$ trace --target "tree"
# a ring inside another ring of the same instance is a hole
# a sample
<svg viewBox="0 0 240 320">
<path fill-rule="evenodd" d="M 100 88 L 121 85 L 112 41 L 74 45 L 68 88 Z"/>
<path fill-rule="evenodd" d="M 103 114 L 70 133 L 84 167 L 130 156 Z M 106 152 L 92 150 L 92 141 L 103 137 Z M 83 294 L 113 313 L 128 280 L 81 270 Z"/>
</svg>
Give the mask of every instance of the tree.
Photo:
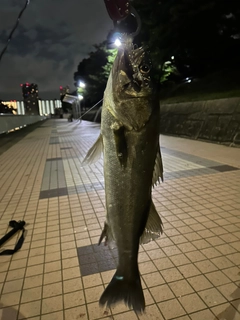
<svg viewBox="0 0 240 320">
<path fill-rule="evenodd" d="M 225 60 L 227 65 L 230 60 L 235 62 L 239 55 L 240 41 L 240 6 L 239 1 L 231 0 L 164 0 L 160 1 L 152 0 L 135 0 L 134 5 L 140 14 L 142 21 L 142 28 L 141 37 L 144 43 L 148 44 L 152 54 L 153 62 L 157 68 L 157 72 L 161 72 L 166 61 L 170 61 L 171 56 L 174 56 L 174 65 L 183 75 L 196 74 L 203 74 L 219 68 Z"/>
<path fill-rule="evenodd" d="M 163 83 L 169 80 L 174 81 L 191 76 L 202 76 L 216 71 L 220 68 L 234 68 L 239 65 L 238 61 L 240 53 L 240 1 L 229 0 L 134 0 L 134 6 L 137 10 L 142 20 L 142 27 L 140 35 L 134 40 L 139 44 L 147 45 L 151 53 L 154 69 L 154 77 Z M 91 52 L 88 58 L 83 60 L 78 66 L 78 70 L 74 75 L 75 81 L 81 80 L 85 81 L 87 86 L 85 92 L 84 97 L 87 104 L 92 105 L 100 100 L 103 96 L 107 80 L 116 52 L 108 48 L 113 31 L 110 31 L 106 41 L 98 45 L 95 45 L 95 51 Z"/>
<path fill-rule="evenodd" d="M 111 67 L 116 54 L 116 50 L 107 49 L 106 41 L 94 46 L 96 50 L 89 54 L 89 58 L 83 60 L 79 63 L 78 67 L 78 71 L 74 73 L 75 86 L 78 86 L 78 82 L 81 81 L 85 82 L 86 86 L 83 91 L 84 99 L 86 104 L 90 106 L 96 103 L 102 99 Z"/>
</svg>

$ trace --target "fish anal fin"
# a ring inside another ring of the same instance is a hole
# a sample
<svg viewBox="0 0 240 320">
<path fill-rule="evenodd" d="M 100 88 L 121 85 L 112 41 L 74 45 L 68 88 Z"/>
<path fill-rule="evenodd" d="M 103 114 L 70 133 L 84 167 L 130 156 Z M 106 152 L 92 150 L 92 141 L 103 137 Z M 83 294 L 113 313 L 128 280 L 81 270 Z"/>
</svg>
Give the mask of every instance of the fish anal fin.
<svg viewBox="0 0 240 320">
<path fill-rule="evenodd" d="M 85 157 L 81 165 L 92 164 L 98 161 L 100 158 L 103 151 L 103 141 L 101 133 L 98 138 L 91 148 L 90 148 Z"/>
<path fill-rule="evenodd" d="M 110 245 L 108 246 L 112 249 L 116 247 L 111 230 L 108 224 L 107 223 L 106 221 L 104 224 L 104 227 L 100 236 L 98 244 L 99 246 L 104 239 L 105 239 L 105 243 L 103 244 L 108 245 Z"/>
<path fill-rule="evenodd" d="M 162 182 L 163 182 L 163 166 L 162 159 L 161 155 L 160 148 L 159 149 L 156 156 L 154 169 L 153 174 L 152 181 L 152 185 L 153 187 L 159 183 L 160 183 L 160 177 Z"/>
<path fill-rule="evenodd" d="M 141 237 L 140 238 L 140 244 L 144 244 L 156 239 L 160 237 L 163 231 L 163 224 L 161 219 L 157 212 L 153 202 L 151 202 L 148 218 L 145 228 Z"/>
<path fill-rule="evenodd" d="M 104 239 L 105 239 L 105 244 L 107 244 L 107 226 L 105 222 L 104 227 L 100 236 L 98 243 L 99 246 Z"/>
</svg>

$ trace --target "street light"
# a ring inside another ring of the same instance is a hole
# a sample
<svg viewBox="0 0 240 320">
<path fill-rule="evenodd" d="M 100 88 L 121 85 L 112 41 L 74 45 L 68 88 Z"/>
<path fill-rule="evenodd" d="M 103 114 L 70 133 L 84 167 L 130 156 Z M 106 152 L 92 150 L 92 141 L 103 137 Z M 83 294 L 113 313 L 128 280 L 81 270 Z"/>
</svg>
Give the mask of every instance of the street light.
<svg viewBox="0 0 240 320">
<path fill-rule="evenodd" d="M 78 86 L 77 91 L 79 103 L 79 108 L 81 108 L 81 106 L 80 101 L 84 99 L 84 97 L 86 85 L 83 81 L 79 80 L 78 82 Z"/>
<path fill-rule="evenodd" d="M 120 47 L 122 43 L 121 42 L 119 38 L 117 38 L 114 43 L 114 44 L 116 47 Z"/>
<path fill-rule="evenodd" d="M 78 86 L 81 88 L 85 88 L 86 86 L 84 82 L 83 81 L 79 81 Z"/>
</svg>

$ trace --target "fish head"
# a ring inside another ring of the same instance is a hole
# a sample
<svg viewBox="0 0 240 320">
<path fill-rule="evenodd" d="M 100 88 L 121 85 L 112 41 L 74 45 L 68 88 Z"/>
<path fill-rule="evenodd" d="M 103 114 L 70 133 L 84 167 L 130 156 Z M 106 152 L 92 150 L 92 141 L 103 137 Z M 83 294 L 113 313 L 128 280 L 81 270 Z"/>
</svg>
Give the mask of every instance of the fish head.
<svg viewBox="0 0 240 320">
<path fill-rule="evenodd" d="M 118 53 L 114 62 L 112 70 L 112 84 L 114 89 L 113 92 L 116 100 L 118 100 L 145 97 L 152 95 L 154 88 L 152 80 L 152 64 L 149 53 L 145 47 L 137 47 L 133 44 L 132 39 L 128 36 L 122 39 L 122 46 L 119 48 Z"/>
<path fill-rule="evenodd" d="M 115 59 L 105 92 L 104 98 L 108 111 L 113 115 L 117 122 L 124 126 L 128 130 L 134 130 L 138 131 L 145 127 L 151 118 L 159 119 L 159 102 L 158 93 L 152 77 L 152 64 L 148 50 L 144 47 L 136 47 L 129 35 L 122 39 L 122 44 Z"/>
</svg>

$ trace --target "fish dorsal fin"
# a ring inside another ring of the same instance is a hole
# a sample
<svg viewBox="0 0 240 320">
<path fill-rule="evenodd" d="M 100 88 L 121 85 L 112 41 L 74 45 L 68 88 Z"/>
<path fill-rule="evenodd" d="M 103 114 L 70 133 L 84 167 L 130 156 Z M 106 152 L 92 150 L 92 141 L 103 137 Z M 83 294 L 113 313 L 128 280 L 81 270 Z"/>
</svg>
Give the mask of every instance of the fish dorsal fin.
<svg viewBox="0 0 240 320">
<path fill-rule="evenodd" d="M 92 164 L 98 161 L 100 158 L 103 151 L 103 141 L 101 133 L 98 138 L 91 148 L 90 148 L 85 157 L 81 165 Z"/>
<path fill-rule="evenodd" d="M 155 165 L 153 173 L 152 184 L 153 187 L 159 183 L 160 183 L 160 177 L 162 182 L 163 182 L 163 166 L 161 154 L 160 150 L 160 146 L 155 160 Z"/>
<path fill-rule="evenodd" d="M 152 201 L 151 202 L 148 218 L 145 228 L 141 237 L 140 238 L 140 244 L 144 244 L 156 239 L 159 238 L 163 231 L 163 224 L 161 219 L 157 212 L 155 207 Z"/>
</svg>

